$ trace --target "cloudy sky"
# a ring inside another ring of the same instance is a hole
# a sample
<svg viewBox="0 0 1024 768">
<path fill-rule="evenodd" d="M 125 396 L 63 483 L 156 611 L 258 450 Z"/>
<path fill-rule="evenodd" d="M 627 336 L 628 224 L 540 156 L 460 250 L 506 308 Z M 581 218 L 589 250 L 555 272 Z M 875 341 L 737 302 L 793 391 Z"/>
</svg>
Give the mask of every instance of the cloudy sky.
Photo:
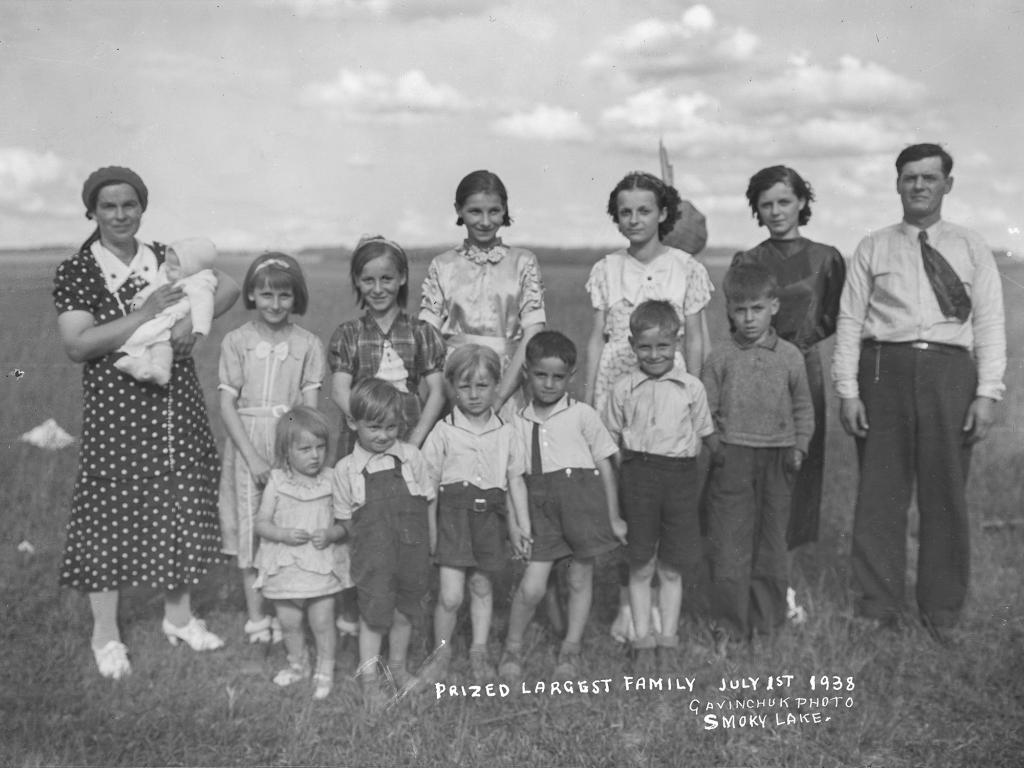
<svg viewBox="0 0 1024 768">
<path fill-rule="evenodd" d="M 152 195 L 142 234 L 165 240 L 205 234 L 227 249 L 299 248 L 306 245 L 352 245 L 361 233 L 380 232 L 412 246 L 458 241 L 451 204 L 458 179 L 471 170 L 488 167 L 506 180 L 514 222 L 506 241 L 547 245 L 616 245 L 619 237 L 604 212 L 609 189 L 630 169 L 658 170 L 657 141 L 662 137 L 676 166 L 676 185 L 708 215 L 712 245 L 749 246 L 763 236 L 749 217 L 743 193 L 750 174 L 767 164 L 791 164 L 813 183 L 819 197 L 805 234 L 849 252 L 864 233 L 899 217 L 892 160 L 902 145 L 939 140 L 954 154 L 956 184 L 945 210 L 947 217 L 980 230 L 993 246 L 1024 250 L 1024 113 L 1020 87 L 1024 8 L 1017 0 L 985 0 L 923 3 L 906 0 L 711 0 L 695 5 L 673 0 L 282 0 L 201 2 L 0 0 L 0 247 L 79 242 L 89 231 L 78 196 L 84 176 L 100 165 L 129 165 L 143 175 Z"/>
</svg>

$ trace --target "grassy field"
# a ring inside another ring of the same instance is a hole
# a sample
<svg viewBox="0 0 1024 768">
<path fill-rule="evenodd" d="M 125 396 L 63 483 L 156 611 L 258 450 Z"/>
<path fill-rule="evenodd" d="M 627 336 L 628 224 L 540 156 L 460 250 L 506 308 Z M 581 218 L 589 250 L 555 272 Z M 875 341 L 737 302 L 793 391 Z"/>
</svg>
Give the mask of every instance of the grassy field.
<svg viewBox="0 0 1024 768">
<path fill-rule="evenodd" d="M 1024 595 L 1021 574 L 1024 528 L 1020 427 L 1024 424 L 1024 264 L 1003 264 L 1010 350 L 1009 390 L 997 429 L 975 452 L 971 482 L 973 582 L 960 645 L 940 648 L 921 630 L 879 634 L 852 621 L 847 590 L 849 540 L 856 468 L 852 442 L 841 434 L 831 403 L 822 541 L 797 553 L 793 581 L 811 617 L 806 624 L 725 662 L 708 657 L 704 632 L 690 615 L 680 629 L 686 643 L 678 672 L 664 682 L 674 690 L 633 690 L 623 650 L 607 634 L 616 604 L 613 568 L 603 568 L 585 648 L 588 680 L 602 680 L 597 693 L 531 692 L 550 677 L 555 645 L 542 621 L 532 630 L 526 692 L 479 698 L 425 695 L 398 703 L 376 719 L 363 716 L 354 680 L 355 644 L 338 649 L 336 690 L 326 702 L 312 703 L 307 690 L 278 690 L 269 680 L 283 662 L 283 650 L 248 647 L 242 639 L 243 605 L 236 574 L 228 564 L 214 570 L 195 593 L 196 610 L 229 642 L 224 651 L 202 655 L 168 646 L 160 634 L 161 596 L 142 589 L 125 593 L 121 613 L 135 673 L 118 684 L 98 677 L 89 648 L 90 614 L 83 596 L 56 586 L 77 456 L 76 448 L 47 453 L 18 441 L 18 436 L 50 416 L 76 436 L 80 429 L 80 371 L 60 350 L 49 292 L 57 256 L 41 252 L 3 260 L 8 277 L 2 289 L 3 435 L 0 474 L 0 607 L 0 765 L 334 765 L 887 766 L 1024 766 Z M 541 254 L 551 325 L 584 342 L 591 314 L 582 285 L 595 254 Z M 313 296 L 311 315 L 298 323 L 324 337 L 354 310 L 344 263 L 327 259 L 306 264 Z M 224 439 L 216 408 L 216 360 L 220 334 L 244 321 L 245 309 L 235 308 L 196 354 L 217 440 Z M 721 692 L 722 679 L 759 678 L 757 691 Z M 725 318 L 718 295 L 710 311 L 713 337 L 721 334 Z M 729 709 L 735 698 L 777 701 L 754 709 Z M 429 254 L 415 255 L 412 285 L 418 287 Z M 793 675 L 789 687 L 766 691 L 767 678 Z M 505 628 L 501 609 L 491 644 L 496 655 Z M 717 284 L 725 262 L 713 254 L 708 263 Z M 226 269 L 240 280 L 247 263 L 228 260 Z M 428 650 L 421 633 L 414 643 L 419 658 Z M 35 546 L 32 554 L 16 550 L 22 540 Z M 466 683 L 467 661 L 454 665 Z"/>
</svg>

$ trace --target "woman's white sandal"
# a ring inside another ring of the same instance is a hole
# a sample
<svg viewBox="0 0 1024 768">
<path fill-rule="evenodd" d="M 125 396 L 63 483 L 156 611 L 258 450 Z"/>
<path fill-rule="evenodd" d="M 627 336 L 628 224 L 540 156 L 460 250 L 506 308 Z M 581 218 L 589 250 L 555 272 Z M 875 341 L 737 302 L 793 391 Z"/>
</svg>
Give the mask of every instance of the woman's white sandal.
<svg viewBox="0 0 1024 768">
<path fill-rule="evenodd" d="M 162 624 L 162 630 L 172 646 L 177 646 L 179 642 L 183 641 L 195 651 L 206 651 L 218 649 L 224 647 L 224 641 L 218 636 L 207 629 L 205 622 L 193 616 L 187 625 L 181 627 L 177 627 L 164 618 Z"/>
<path fill-rule="evenodd" d="M 112 639 L 100 649 L 93 648 L 94 657 L 101 676 L 118 681 L 131 673 L 131 666 L 127 656 L 127 647 L 122 643 Z"/>
</svg>

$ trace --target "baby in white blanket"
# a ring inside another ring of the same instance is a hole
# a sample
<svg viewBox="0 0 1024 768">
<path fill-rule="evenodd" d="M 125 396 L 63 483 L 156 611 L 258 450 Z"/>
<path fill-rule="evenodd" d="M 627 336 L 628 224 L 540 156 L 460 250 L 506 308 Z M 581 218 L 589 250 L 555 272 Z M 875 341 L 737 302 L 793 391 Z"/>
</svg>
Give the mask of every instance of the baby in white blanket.
<svg viewBox="0 0 1024 768">
<path fill-rule="evenodd" d="M 212 268 L 217 254 L 214 244 L 206 238 L 190 238 L 173 243 L 167 248 L 164 262 L 159 269 L 155 279 L 132 299 L 131 309 L 136 310 L 158 288 L 169 283 L 184 290 L 186 296 L 140 326 L 117 351 L 126 354 L 114 362 L 114 366 L 137 380 L 165 385 L 169 382 L 173 360 L 173 352 L 170 340 L 172 327 L 180 320 L 190 314 L 194 333 L 209 335 L 213 317 L 217 278 Z"/>
</svg>

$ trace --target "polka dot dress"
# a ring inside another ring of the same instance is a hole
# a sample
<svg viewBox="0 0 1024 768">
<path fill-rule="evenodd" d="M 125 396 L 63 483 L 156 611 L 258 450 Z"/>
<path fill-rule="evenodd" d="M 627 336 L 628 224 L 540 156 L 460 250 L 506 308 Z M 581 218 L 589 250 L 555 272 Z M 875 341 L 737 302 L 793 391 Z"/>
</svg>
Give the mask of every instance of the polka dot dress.
<svg viewBox="0 0 1024 768">
<path fill-rule="evenodd" d="M 194 584 L 219 557 L 220 539 L 217 505 L 219 463 L 193 361 L 189 358 L 175 361 L 168 387 L 139 382 L 112 367 L 118 355 L 113 353 L 85 362 L 83 369 L 83 421 L 79 473 L 75 487 L 59 583 L 88 592 L 142 585 L 165 589 Z M 89 311 L 100 325 L 122 316 L 132 297 L 146 282 L 132 277 L 114 294 L 108 290 L 96 261 L 87 249 L 59 265 L 53 294 L 57 312 Z M 158 262 L 163 260 L 163 247 L 155 246 Z"/>
</svg>

